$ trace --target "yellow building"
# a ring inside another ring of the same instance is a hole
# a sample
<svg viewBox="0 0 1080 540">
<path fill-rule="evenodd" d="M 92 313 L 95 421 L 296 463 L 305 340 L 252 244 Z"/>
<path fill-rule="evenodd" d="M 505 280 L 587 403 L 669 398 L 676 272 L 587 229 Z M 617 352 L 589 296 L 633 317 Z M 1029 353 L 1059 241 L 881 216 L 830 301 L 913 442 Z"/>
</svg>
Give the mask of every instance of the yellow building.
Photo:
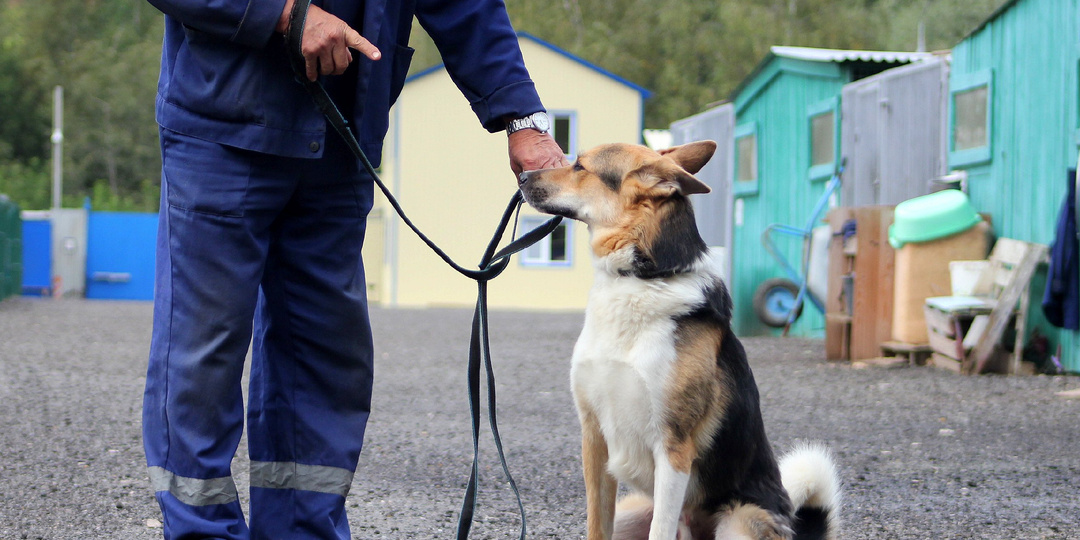
<svg viewBox="0 0 1080 540">
<path fill-rule="evenodd" d="M 509 167 L 506 134 L 485 131 L 442 65 L 411 76 L 392 110 L 380 174 L 413 221 L 461 265 L 476 265 L 503 211 L 516 189 L 516 179 Z M 596 145 L 617 142 L 640 143 L 643 124 L 643 103 L 648 91 L 534 37 L 520 33 L 519 40 L 524 60 L 553 122 L 553 134 L 569 155 Z M 378 195 L 371 215 L 364 253 L 371 302 L 388 306 L 474 306 L 476 295 L 475 283 L 451 270 L 400 221 L 382 196 Z M 559 231 L 513 259 L 506 271 L 489 285 L 489 305 L 498 308 L 539 309 L 583 309 L 592 280 L 592 262 L 585 225 L 564 219 Z M 525 206 L 522 211 L 522 228 L 528 230 L 548 218 Z"/>
</svg>

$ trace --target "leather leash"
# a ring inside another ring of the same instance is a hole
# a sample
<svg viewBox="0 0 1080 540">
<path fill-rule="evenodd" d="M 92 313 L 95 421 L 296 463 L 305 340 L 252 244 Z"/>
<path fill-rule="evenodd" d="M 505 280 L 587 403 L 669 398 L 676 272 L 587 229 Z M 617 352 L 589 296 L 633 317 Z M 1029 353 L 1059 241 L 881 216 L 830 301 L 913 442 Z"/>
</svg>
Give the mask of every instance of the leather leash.
<svg viewBox="0 0 1080 540">
<path fill-rule="evenodd" d="M 494 233 L 485 250 L 477 269 L 469 269 L 458 264 L 421 231 L 407 216 L 399 203 L 382 181 L 361 148 L 347 121 L 321 83 L 307 79 L 302 47 L 302 35 L 306 17 L 311 0 L 296 0 L 291 13 L 289 27 L 286 37 L 290 63 L 297 80 L 305 88 L 329 123 L 343 139 L 402 220 L 431 250 L 457 272 L 477 282 L 478 294 L 472 325 L 468 370 L 468 380 L 473 448 L 473 463 L 457 527 L 457 540 L 467 540 L 470 531 L 477 499 L 477 489 L 479 469 L 480 383 L 481 365 L 486 374 L 488 419 L 495 446 L 505 475 L 515 496 L 521 517 L 520 539 L 525 540 L 527 529 L 524 507 L 518 488 L 508 468 L 497 423 L 495 378 L 491 361 L 488 328 L 487 283 L 505 270 L 512 256 L 541 240 L 553 231 L 561 222 L 562 217 L 555 217 L 511 242 L 500 250 L 496 251 L 508 225 L 513 217 L 516 231 L 517 216 L 523 201 L 520 191 L 515 191 Z"/>
</svg>

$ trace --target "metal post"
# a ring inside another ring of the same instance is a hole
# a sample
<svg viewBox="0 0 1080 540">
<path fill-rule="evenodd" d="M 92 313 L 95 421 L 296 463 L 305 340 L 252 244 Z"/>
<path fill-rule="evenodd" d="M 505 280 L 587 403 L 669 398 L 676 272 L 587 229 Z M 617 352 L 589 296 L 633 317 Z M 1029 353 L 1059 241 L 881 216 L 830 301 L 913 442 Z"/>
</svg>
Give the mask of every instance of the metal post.
<svg viewBox="0 0 1080 540">
<path fill-rule="evenodd" d="M 62 152 L 63 130 L 63 90 L 62 86 L 55 86 L 53 94 L 53 112 L 54 116 L 53 123 L 53 131 L 51 136 L 52 148 L 52 208 L 59 209 L 62 204 Z"/>
</svg>

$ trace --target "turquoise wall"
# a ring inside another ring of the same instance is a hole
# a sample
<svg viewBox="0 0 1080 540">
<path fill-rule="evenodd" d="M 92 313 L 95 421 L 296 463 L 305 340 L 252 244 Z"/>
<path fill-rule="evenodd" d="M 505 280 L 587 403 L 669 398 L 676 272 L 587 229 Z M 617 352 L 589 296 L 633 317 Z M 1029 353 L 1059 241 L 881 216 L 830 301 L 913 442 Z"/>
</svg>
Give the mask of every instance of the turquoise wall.
<svg viewBox="0 0 1080 540">
<path fill-rule="evenodd" d="M 752 125 L 758 139 L 758 174 L 757 193 L 740 195 L 736 186 L 736 204 L 742 201 L 742 224 L 734 223 L 731 287 L 735 307 L 734 329 L 738 335 L 763 335 L 780 333 L 760 323 L 752 310 L 752 299 L 757 286 L 769 278 L 786 276 L 782 269 L 762 247 L 761 234 L 768 225 L 778 223 L 799 227 L 806 225 L 815 204 L 824 192 L 825 179 L 810 179 L 810 144 L 809 111 L 832 99 L 837 104 L 836 117 L 839 118 L 838 97 L 850 76 L 845 68 L 830 62 L 818 63 L 775 57 L 735 98 L 737 138 L 741 128 Z M 789 334 L 819 337 L 824 336 L 824 317 L 809 303 Z M 802 257 L 802 243 L 793 237 L 774 236 L 788 261 L 798 268 Z"/>
<path fill-rule="evenodd" d="M 1077 148 L 1080 131 L 1080 0 L 1020 0 L 1005 9 L 953 49 L 950 82 L 951 92 L 982 79 L 990 80 L 990 148 L 982 155 L 950 152 L 950 169 L 967 169 L 969 176 L 969 192 L 976 209 L 992 214 L 995 232 L 1000 236 L 1048 244 L 1053 241 L 1056 223 L 1066 189 L 1066 171 L 1077 164 Z M 1072 371 L 1080 371 L 1080 337 L 1074 332 L 1059 332 L 1045 322 L 1039 306 L 1043 289 L 1033 290 L 1033 323 L 1044 333 L 1061 339 L 1066 367 Z"/>
</svg>

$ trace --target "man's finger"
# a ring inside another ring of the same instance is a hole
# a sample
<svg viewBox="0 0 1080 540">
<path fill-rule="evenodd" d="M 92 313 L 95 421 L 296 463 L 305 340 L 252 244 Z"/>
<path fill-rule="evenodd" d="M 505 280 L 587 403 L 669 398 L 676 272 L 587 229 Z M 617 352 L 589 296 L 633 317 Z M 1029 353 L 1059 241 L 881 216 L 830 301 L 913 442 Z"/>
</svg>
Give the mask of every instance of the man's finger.
<svg viewBox="0 0 1080 540">
<path fill-rule="evenodd" d="M 372 60 L 379 60 L 381 57 L 381 52 L 371 43 L 357 32 L 351 28 L 346 27 L 345 34 L 345 38 L 347 46 L 357 51 Z"/>
<path fill-rule="evenodd" d="M 323 75 L 328 75 L 335 74 L 336 66 L 332 50 L 324 50 L 319 56 L 319 73 Z"/>
<path fill-rule="evenodd" d="M 352 56 L 348 48 L 346 47 L 335 46 L 332 51 L 335 65 L 335 74 L 343 73 L 348 66 L 352 61 Z M 347 35 L 348 27 L 343 24 L 343 34 Z"/>
</svg>

